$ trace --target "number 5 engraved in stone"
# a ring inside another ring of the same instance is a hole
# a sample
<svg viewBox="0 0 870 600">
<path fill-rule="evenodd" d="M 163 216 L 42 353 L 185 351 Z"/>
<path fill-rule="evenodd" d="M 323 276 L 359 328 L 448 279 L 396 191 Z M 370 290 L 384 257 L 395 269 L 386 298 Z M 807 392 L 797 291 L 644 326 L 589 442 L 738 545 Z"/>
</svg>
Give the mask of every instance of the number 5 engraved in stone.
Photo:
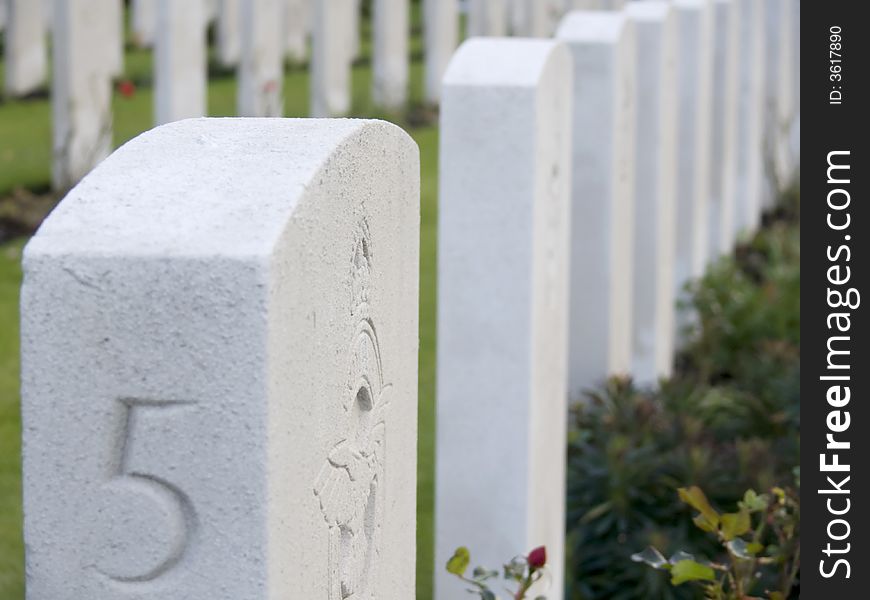
<svg viewBox="0 0 870 600">
<path fill-rule="evenodd" d="M 112 460 L 112 478 L 100 489 L 96 515 L 102 539 L 98 540 L 96 568 L 106 576 L 118 582 L 145 582 L 152 581 L 167 573 L 181 561 L 185 554 L 196 526 L 196 516 L 190 499 L 182 490 L 165 477 L 173 471 L 162 451 L 169 447 L 167 435 L 179 435 L 178 431 L 172 432 L 171 425 L 177 421 L 177 412 L 190 407 L 192 403 L 138 399 L 121 399 L 124 409 L 121 429 L 116 439 Z"/>
</svg>

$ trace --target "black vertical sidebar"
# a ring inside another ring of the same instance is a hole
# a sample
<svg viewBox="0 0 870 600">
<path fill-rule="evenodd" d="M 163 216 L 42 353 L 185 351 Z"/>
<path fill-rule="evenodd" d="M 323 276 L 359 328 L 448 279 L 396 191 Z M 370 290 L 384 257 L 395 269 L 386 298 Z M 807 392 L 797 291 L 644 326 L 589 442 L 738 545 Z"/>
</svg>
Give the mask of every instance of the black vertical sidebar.
<svg viewBox="0 0 870 600">
<path fill-rule="evenodd" d="M 870 490 L 870 394 L 870 360 L 867 350 L 870 331 L 862 296 L 870 262 L 866 237 L 870 234 L 868 136 L 870 109 L 867 80 L 870 69 L 870 24 L 862 16 L 864 3 L 851 0 L 804 1 L 807 12 L 801 15 L 801 98 L 802 120 L 801 159 L 802 362 L 801 375 L 801 596 L 807 599 L 870 599 L 870 531 L 867 526 Z"/>
</svg>

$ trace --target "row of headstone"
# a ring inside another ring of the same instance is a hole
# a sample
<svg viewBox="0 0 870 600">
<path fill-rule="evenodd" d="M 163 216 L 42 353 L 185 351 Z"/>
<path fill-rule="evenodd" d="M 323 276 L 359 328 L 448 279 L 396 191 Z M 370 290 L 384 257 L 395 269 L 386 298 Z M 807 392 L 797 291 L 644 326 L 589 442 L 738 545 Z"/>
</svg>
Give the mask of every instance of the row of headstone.
<svg viewBox="0 0 870 600">
<path fill-rule="evenodd" d="M 26 247 L 22 308 L 22 404 L 27 588 L 32 597 L 179 599 L 296 596 L 307 598 L 405 600 L 414 594 L 420 168 L 417 149 L 406 133 L 384 122 L 348 120 L 194 119 L 159 127 L 126 144 L 77 184 Z M 770 22 L 754 18 L 751 0 L 648 0 L 611 12 L 570 12 L 557 27 L 555 39 L 473 39 L 452 57 L 442 82 L 440 177 L 436 558 L 439 568 L 457 545 L 468 545 L 480 564 L 496 565 L 541 543 L 548 547 L 550 575 L 536 592 L 560 596 L 563 577 L 566 404 L 613 373 L 629 373 L 647 386 L 669 372 L 674 343 L 673 299 L 694 268 L 713 259 L 709 238 L 753 229 L 768 176 L 778 185 L 798 159 L 793 142 L 796 99 L 770 108 L 760 59 L 735 68 L 733 43 L 764 52 Z M 79 0 L 55 5 L 54 48 L 57 123 L 66 126 L 58 176 L 73 184 L 109 149 L 110 58 L 99 50 L 108 28 L 104 0 Z M 257 10 L 277 0 L 252 0 L 243 15 L 241 50 L 267 41 Z M 792 33 L 779 35 L 778 89 L 794 91 Z M 437 599 L 463 592 L 438 569 Z M 156 42 L 169 49 L 185 43 L 160 29 Z M 731 133 L 711 123 L 721 115 L 735 124 Z M 751 134 L 754 122 L 772 128 L 769 137 Z M 721 225 L 727 211 L 748 218 Z M 757 167 L 756 183 L 736 183 Z M 756 166 L 729 157 L 758 156 Z M 268 78 L 260 64 L 250 72 Z"/>
<path fill-rule="evenodd" d="M 570 11 L 559 23 L 554 40 L 476 39 L 462 45 L 448 67 L 442 89 L 440 153 L 436 512 L 436 566 L 444 564 L 458 546 L 466 544 L 479 564 L 497 565 L 538 545 L 548 546 L 551 595 L 562 597 L 565 448 L 566 402 L 578 401 L 613 375 L 629 375 L 644 388 L 670 375 L 683 319 L 675 306 L 686 285 L 758 225 L 763 207 L 793 178 L 800 146 L 794 142 L 797 99 L 794 23 L 798 0 L 649 0 L 629 3 L 621 10 Z M 448 600 L 463 590 L 456 580 L 436 567 L 435 599 Z"/>
</svg>

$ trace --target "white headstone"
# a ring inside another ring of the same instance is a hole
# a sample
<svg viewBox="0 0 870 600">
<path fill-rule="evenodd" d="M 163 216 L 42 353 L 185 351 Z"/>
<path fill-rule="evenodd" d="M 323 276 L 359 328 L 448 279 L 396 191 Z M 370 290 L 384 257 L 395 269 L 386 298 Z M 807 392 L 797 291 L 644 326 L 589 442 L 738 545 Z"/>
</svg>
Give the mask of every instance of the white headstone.
<svg viewBox="0 0 870 600">
<path fill-rule="evenodd" d="M 217 58 L 223 66 L 237 66 L 240 54 L 241 36 L 240 27 L 241 13 L 240 0 L 220 0 L 217 24 Z"/>
<path fill-rule="evenodd" d="M 780 187 L 784 189 L 791 183 L 795 174 L 791 146 L 792 129 L 797 117 L 797 97 L 800 89 L 795 86 L 798 76 L 795 56 L 797 49 L 793 38 L 798 34 L 794 25 L 799 7 L 795 8 L 795 0 L 781 0 L 780 26 L 779 69 L 777 119 L 778 127 L 776 143 L 775 166 Z"/>
<path fill-rule="evenodd" d="M 509 0 L 469 0 L 468 5 L 467 31 L 469 37 L 486 36 L 499 37 L 507 35 L 508 30 L 508 16 Z"/>
<path fill-rule="evenodd" d="M 409 36 L 410 32 L 409 11 L 409 0 L 373 0 L 373 20 L 372 95 L 375 105 L 394 110 L 402 108 L 407 101 L 409 80 Z"/>
<path fill-rule="evenodd" d="M 552 33 L 549 29 L 550 22 L 548 18 L 548 4 L 546 0 L 508 0 L 510 4 L 510 16 L 511 30 L 515 36 L 530 37 L 549 37 Z"/>
<path fill-rule="evenodd" d="M 573 117 L 571 303 L 569 374 L 569 391 L 571 399 L 580 399 L 585 391 L 602 383 L 609 375 L 630 373 L 632 352 L 633 222 L 636 106 L 635 101 L 635 31 L 622 12 L 570 12 L 558 27 L 557 38 L 566 41 L 574 56 L 574 113 Z"/>
<path fill-rule="evenodd" d="M 106 46 L 104 50 L 110 76 L 119 78 L 124 72 L 124 61 L 125 41 L 124 4 L 123 0 L 105 0 L 104 13 L 106 32 Z"/>
<path fill-rule="evenodd" d="M 351 58 L 347 48 L 355 20 L 353 16 L 355 0 L 332 0 L 328 2 L 315 2 L 313 27 L 310 89 L 311 99 L 310 111 L 312 116 L 318 117 L 346 115 L 349 111 L 351 104 Z"/>
<path fill-rule="evenodd" d="M 769 0 L 764 3 L 765 41 L 765 109 L 764 136 L 765 190 L 763 201 L 764 208 L 770 208 L 775 203 L 777 195 L 785 185 L 789 167 L 787 163 L 789 140 L 793 108 L 792 93 L 793 92 L 791 71 L 793 67 L 792 27 L 791 23 L 792 17 L 791 0 Z"/>
<path fill-rule="evenodd" d="M 4 36 L 4 82 L 5 94 L 12 97 L 26 95 L 36 90 L 45 82 L 47 70 L 46 30 L 41 2 L 30 0 L 4 0 L 6 4 L 8 22 Z"/>
<path fill-rule="evenodd" d="M 27 586 L 29 598 L 173 600 L 413 598 L 415 584 L 418 303 L 419 163 L 416 144 L 399 128 L 383 122 L 256 119 L 197 119 L 165 125 L 140 136 L 116 152 L 65 198 L 25 249 L 22 297 L 22 384 L 24 500 Z"/>
<path fill-rule="evenodd" d="M 671 375 L 674 357 L 674 269 L 676 212 L 675 202 L 677 163 L 676 131 L 677 111 L 676 69 L 678 45 L 675 17 L 670 2 L 651 0 L 643 2 L 631 2 L 625 11 L 635 30 L 637 128 L 636 132 L 633 255 L 634 260 L 632 357 L 631 372 L 636 384 L 650 386 Z"/>
<path fill-rule="evenodd" d="M 713 56 L 713 9 L 711 0 L 674 0 L 680 49 L 678 56 L 678 155 L 676 256 L 675 265 L 675 286 L 679 298 L 687 281 L 702 276 L 707 263 L 709 219 L 708 210 L 710 194 Z"/>
<path fill-rule="evenodd" d="M 308 57 L 308 38 L 310 18 L 310 0 L 283 0 L 284 6 L 285 39 L 287 56 L 295 62 L 302 62 Z"/>
<path fill-rule="evenodd" d="M 459 9 L 458 0 L 424 0 L 423 6 L 424 14 L 424 48 L 425 71 L 425 99 L 431 104 L 437 104 L 440 98 L 441 81 L 447 65 L 457 46 L 459 33 Z"/>
<path fill-rule="evenodd" d="M 792 63 L 793 75 L 791 79 L 794 105 L 794 117 L 789 134 L 789 142 L 791 173 L 789 174 L 791 178 L 799 176 L 800 164 L 800 40 L 800 0 L 790 0 L 792 32 Z"/>
<path fill-rule="evenodd" d="M 158 125 L 187 118 L 206 115 L 207 74 L 206 39 L 207 16 L 205 10 L 205 0 L 187 0 L 183 3 L 173 0 L 158 0 L 158 27 L 155 48 L 155 120 Z"/>
<path fill-rule="evenodd" d="M 561 596 L 564 534 L 568 269 L 570 224 L 570 54 L 556 41 L 479 38 L 466 42 L 456 53 L 445 74 L 441 109 L 438 339 L 436 509 L 436 565 L 444 565 L 458 545 L 469 547 L 475 564 L 494 568 L 538 545 L 547 545 L 550 587 L 535 592 Z M 464 595 L 463 585 L 441 569 L 436 569 L 435 599 L 450 600 Z"/>
<path fill-rule="evenodd" d="M 71 187 L 110 153 L 112 139 L 111 80 L 106 68 L 104 28 L 102 18 L 105 6 L 103 0 L 78 0 L 74 2 L 56 2 L 54 16 L 52 102 L 53 145 L 52 176 L 54 189 L 62 190 Z"/>
<path fill-rule="evenodd" d="M 708 261 L 712 261 L 723 255 L 729 254 L 733 247 L 734 216 L 735 206 L 734 188 L 731 182 L 734 176 L 736 153 L 737 104 L 740 32 L 739 27 L 740 0 L 713 0 L 713 31 L 712 106 L 710 140 L 711 145 L 709 202 L 708 215 L 709 222 L 707 256 Z"/>
<path fill-rule="evenodd" d="M 241 3 L 241 36 L 240 57 L 238 71 L 238 111 L 240 116 L 267 117 L 279 117 L 283 115 L 284 44 L 281 0 L 247 0 Z"/>
<path fill-rule="evenodd" d="M 134 41 L 141 47 L 149 47 L 153 44 L 156 32 L 157 18 L 157 0 L 131 0 L 132 4 L 131 9 L 132 15 L 131 19 L 132 23 L 132 30 Z"/>
<path fill-rule="evenodd" d="M 737 111 L 735 127 L 735 155 L 733 179 L 735 205 L 732 237 L 757 229 L 760 219 L 763 190 L 762 177 L 764 165 L 762 149 L 763 139 L 764 92 L 764 5 L 756 0 L 737 0 L 739 7 L 737 13 L 739 26 Z"/>
</svg>

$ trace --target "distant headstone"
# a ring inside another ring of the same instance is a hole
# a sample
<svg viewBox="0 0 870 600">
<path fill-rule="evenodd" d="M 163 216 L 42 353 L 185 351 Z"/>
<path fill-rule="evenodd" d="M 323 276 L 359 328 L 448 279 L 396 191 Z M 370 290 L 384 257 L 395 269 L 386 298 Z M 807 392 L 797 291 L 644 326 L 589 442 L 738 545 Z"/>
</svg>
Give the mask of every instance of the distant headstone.
<svg viewBox="0 0 870 600">
<path fill-rule="evenodd" d="M 59 2 L 55 4 L 53 33 L 52 108 L 53 141 L 52 178 L 54 188 L 60 190 L 69 189 L 110 153 L 112 138 L 111 81 L 106 65 L 105 30 L 104 24 L 105 4 L 102 0 L 77 0 L 73 2 Z"/>
<path fill-rule="evenodd" d="M 437 104 L 440 98 L 441 81 L 449 61 L 457 47 L 459 32 L 459 5 L 458 0 L 423 0 L 424 18 L 425 99 L 429 104 Z"/>
<path fill-rule="evenodd" d="M 572 399 L 579 399 L 588 390 L 601 384 L 608 376 L 630 373 L 632 350 L 632 316 L 635 150 L 636 104 L 635 79 L 635 31 L 623 13 L 606 11 L 592 12 L 577 11 L 568 14 L 560 24 L 556 37 L 567 43 L 574 57 L 574 110 L 573 117 L 571 301 L 569 375 L 569 392 Z"/>
<path fill-rule="evenodd" d="M 238 111 L 240 116 L 259 117 L 283 117 L 284 44 L 281 0 L 247 0 L 241 3 L 241 35 L 240 58 L 238 70 Z"/>
<path fill-rule="evenodd" d="M 373 21 L 372 96 L 374 104 L 390 110 L 400 109 L 406 104 L 409 84 L 409 38 L 410 32 L 409 9 L 409 0 L 373 0 Z"/>
<path fill-rule="evenodd" d="M 141 47 L 151 47 L 155 39 L 157 20 L 157 0 L 131 0 L 132 24 L 132 31 L 134 42 Z"/>
<path fill-rule="evenodd" d="M 513 35 L 523 37 L 548 37 L 553 33 L 549 29 L 550 22 L 548 18 L 548 4 L 546 0 L 508 0 L 510 4 L 510 24 Z"/>
<path fill-rule="evenodd" d="M 790 0 L 789 8 L 792 12 L 792 17 L 790 21 L 792 26 L 792 49 L 791 58 L 792 62 L 791 66 L 793 75 L 791 79 L 793 99 L 793 118 L 789 135 L 790 167 L 789 179 L 799 175 L 800 165 L 800 110 L 801 106 L 800 95 L 800 0 Z"/>
<path fill-rule="evenodd" d="M 26 95 L 36 90 L 45 83 L 47 72 L 47 59 L 46 30 L 42 3 L 34 0 L 6 0 L 4 7 L 7 24 L 4 36 L 4 87 L 6 95 L 13 97 Z"/>
<path fill-rule="evenodd" d="M 141 600 L 408 599 L 415 595 L 419 194 L 419 162 L 416 144 L 399 128 L 383 122 L 270 119 L 198 119 L 174 123 L 149 131 L 122 147 L 66 196 L 25 249 L 22 318 L 23 475 L 27 589 L 33 599 Z"/>
<path fill-rule="evenodd" d="M 708 246 L 711 157 L 713 54 L 713 9 L 711 0 L 674 0 L 680 51 L 678 55 L 678 131 L 677 135 L 678 155 L 676 256 L 675 265 L 675 284 L 679 298 L 687 282 L 702 275 L 707 264 Z"/>
<path fill-rule="evenodd" d="M 351 58 L 348 49 L 348 42 L 351 38 L 353 26 L 356 21 L 353 15 L 356 0 L 333 0 L 329 2 L 315 2 L 313 27 L 310 89 L 311 99 L 310 114 L 315 117 L 338 116 L 346 115 L 350 111 L 351 97 Z"/>
<path fill-rule="evenodd" d="M 223 66 L 237 66 L 240 57 L 241 35 L 240 27 L 241 13 L 240 0 L 220 0 L 217 23 L 217 53 L 218 59 Z"/>
<path fill-rule="evenodd" d="M 710 140 L 711 147 L 710 158 L 709 218 L 707 257 L 708 261 L 713 261 L 722 255 L 729 254 L 733 248 L 735 197 L 732 183 L 736 157 L 737 97 L 738 89 L 740 4 L 739 0 L 713 0 L 713 29 L 712 106 Z"/>
<path fill-rule="evenodd" d="M 187 118 L 204 116 L 206 112 L 207 77 L 206 36 L 207 18 L 205 0 L 187 0 L 183 3 L 173 0 L 158 0 L 158 27 L 155 48 L 155 120 L 158 125 Z"/>
<path fill-rule="evenodd" d="M 111 77 L 120 77 L 124 72 L 124 37 L 125 33 L 124 12 L 125 5 L 123 0 L 105 0 L 105 4 L 103 17 L 106 29 L 106 46 L 104 50 L 107 62 L 107 67 Z"/>
<path fill-rule="evenodd" d="M 778 194 L 786 184 L 788 145 L 793 107 L 791 70 L 794 65 L 792 57 L 794 50 L 791 45 L 792 12 L 790 4 L 792 0 L 770 0 L 764 3 L 765 43 L 765 104 L 764 127 L 765 192 L 763 198 L 763 208 L 768 209 L 774 205 Z"/>
<path fill-rule="evenodd" d="M 764 5 L 754 0 L 738 0 L 738 72 L 737 113 L 735 123 L 735 155 L 733 180 L 735 206 L 733 224 L 733 237 L 756 230 L 760 221 L 763 190 L 762 183 L 764 163 L 763 157 L 764 81 Z"/>
<path fill-rule="evenodd" d="M 635 90 L 637 121 L 635 153 L 635 178 L 633 251 L 634 273 L 632 304 L 632 352 L 631 373 L 637 385 L 650 386 L 671 375 L 674 358 L 674 325 L 675 321 L 674 270 L 676 212 L 675 201 L 677 166 L 676 128 L 677 124 L 677 56 L 679 51 L 675 17 L 671 4 L 665 1 L 651 0 L 643 2 L 632 2 L 626 8 L 627 17 L 635 28 L 636 42 L 635 48 L 637 84 Z"/>
<path fill-rule="evenodd" d="M 302 62 L 308 58 L 308 41 L 311 9 L 310 0 L 283 0 L 284 8 L 285 38 L 287 55 L 293 62 Z"/>
<path fill-rule="evenodd" d="M 508 34 L 508 0 L 470 0 L 468 4 L 468 12 L 467 29 L 469 37 L 502 37 Z"/>
<path fill-rule="evenodd" d="M 498 565 L 537 546 L 546 544 L 551 578 L 531 594 L 561 595 L 563 575 L 568 297 L 568 272 L 570 224 L 571 62 L 568 50 L 553 40 L 475 39 L 463 44 L 453 58 L 444 79 L 441 109 L 438 336 L 436 510 L 436 563 L 443 566 L 459 545 L 469 547 L 475 565 Z M 442 569 L 435 570 L 435 599 L 452 600 L 463 595 L 463 585 Z"/>
</svg>

